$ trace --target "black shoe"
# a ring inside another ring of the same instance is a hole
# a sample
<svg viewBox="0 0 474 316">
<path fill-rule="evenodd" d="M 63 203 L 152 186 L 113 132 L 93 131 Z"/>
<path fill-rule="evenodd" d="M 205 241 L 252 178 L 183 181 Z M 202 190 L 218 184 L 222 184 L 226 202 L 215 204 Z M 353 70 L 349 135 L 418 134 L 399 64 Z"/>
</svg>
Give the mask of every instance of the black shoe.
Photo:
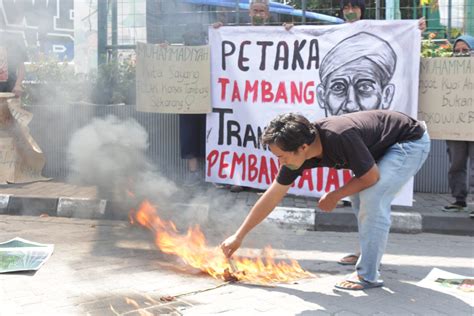
<svg viewBox="0 0 474 316">
<path fill-rule="evenodd" d="M 469 217 L 472 219 L 474 219 L 474 211 L 472 211 L 469 213 Z"/>
<path fill-rule="evenodd" d="M 457 212 L 462 211 L 467 207 L 467 203 L 464 201 L 457 201 L 445 207 L 444 206 L 443 211 L 448 212 Z"/>
<path fill-rule="evenodd" d="M 238 193 L 244 191 L 244 187 L 236 185 L 232 185 L 230 189 L 230 192 L 234 193 Z"/>
<path fill-rule="evenodd" d="M 344 208 L 345 207 L 351 207 L 352 205 L 350 201 L 343 200 L 342 203 Z"/>
</svg>

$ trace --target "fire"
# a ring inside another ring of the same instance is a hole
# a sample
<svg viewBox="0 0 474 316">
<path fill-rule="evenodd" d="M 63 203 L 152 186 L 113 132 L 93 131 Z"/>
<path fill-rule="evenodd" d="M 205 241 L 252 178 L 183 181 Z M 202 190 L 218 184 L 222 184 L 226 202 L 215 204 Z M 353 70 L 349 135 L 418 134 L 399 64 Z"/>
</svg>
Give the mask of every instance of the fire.
<svg viewBox="0 0 474 316">
<path fill-rule="evenodd" d="M 218 247 L 208 247 L 205 236 L 198 225 L 189 228 L 186 234 L 180 234 L 177 229 L 175 224 L 171 221 L 162 220 L 157 214 L 156 208 L 149 201 L 143 201 L 138 210 L 130 212 L 130 219 L 131 223 L 136 223 L 149 229 L 155 233 L 155 242 L 158 248 L 165 253 L 175 255 L 181 258 L 185 263 L 206 273 L 217 279 L 229 280 L 229 275 L 232 275 L 232 279 L 255 284 L 268 284 L 276 282 L 290 282 L 295 280 L 314 276 L 312 274 L 302 269 L 297 261 L 293 260 L 289 263 L 283 261 L 277 262 L 274 259 L 275 255 L 271 247 L 265 247 L 262 257 L 251 258 L 234 256 L 232 260 L 233 264 L 229 265 L 229 261 Z"/>
</svg>

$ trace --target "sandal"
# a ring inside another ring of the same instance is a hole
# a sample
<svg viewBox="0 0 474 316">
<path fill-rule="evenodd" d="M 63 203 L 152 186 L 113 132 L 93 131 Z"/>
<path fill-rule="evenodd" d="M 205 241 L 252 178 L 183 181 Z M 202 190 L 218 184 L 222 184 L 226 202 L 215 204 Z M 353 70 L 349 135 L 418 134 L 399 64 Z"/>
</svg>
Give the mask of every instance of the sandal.
<svg viewBox="0 0 474 316">
<path fill-rule="evenodd" d="M 349 254 L 340 259 L 337 263 L 341 265 L 356 265 L 357 262 L 359 258 L 359 255 L 357 254 Z"/>
<path fill-rule="evenodd" d="M 339 289 L 357 291 L 362 290 L 366 290 L 372 288 L 376 288 L 381 287 L 384 285 L 384 281 L 369 282 L 362 279 L 363 280 L 345 280 L 340 282 L 335 285 L 335 287 Z"/>
</svg>

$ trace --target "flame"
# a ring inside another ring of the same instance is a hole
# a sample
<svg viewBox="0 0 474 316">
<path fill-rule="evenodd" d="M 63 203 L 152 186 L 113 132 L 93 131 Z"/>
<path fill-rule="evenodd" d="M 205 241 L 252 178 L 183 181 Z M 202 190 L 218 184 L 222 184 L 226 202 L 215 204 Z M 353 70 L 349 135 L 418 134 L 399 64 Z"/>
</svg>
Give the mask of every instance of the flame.
<svg viewBox="0 0 474 316">
<path fill-rule="evenodd" d="M 237 271 L 229 267 L 229 262 L 221 250 L 217 247 L 212 248 L 207 246 L 206 238 L 198 225 L 189 228 L 186 234 L 180 234 L 177 229 L 175 224 L 171 221 L 162 220 L 157 214 L 156 208 L 148 201 L 143 201 L 137 211 L 132 210 L 130 214 L 130 219 L 132 223 L 136 223 L 149 229 L 155 233 L 155 242 L 158 248 L 165 253 L 175 255 L 179 257 L 187 264 L 192 267 L 199 269 L 217 279 L 227 280 L 225 276 L 229 274 L 229 268 L 233 276 L 240 281 L 257 284 L 268 284 L 276 282 L 290 282 L 295 280 L 314 276 L 312 274 L 302 269 L 297 261 L 293 260 L 289 263 L 283 261 L 277 262 L 274 260 L 275 256 L 274 251 L 269 246 L 264 249 L 262 256 L 254 258 L 240 257 L 234 256 L 232 261 Z"/>
</svg>

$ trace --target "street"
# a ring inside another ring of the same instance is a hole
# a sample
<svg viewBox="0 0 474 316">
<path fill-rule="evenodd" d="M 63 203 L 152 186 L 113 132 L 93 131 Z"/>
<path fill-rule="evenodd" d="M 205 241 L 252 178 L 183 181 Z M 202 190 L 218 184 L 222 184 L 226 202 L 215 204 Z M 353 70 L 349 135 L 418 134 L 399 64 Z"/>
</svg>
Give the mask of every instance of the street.
<svg viewBox="0 0 474 316">
<path fill-rule="evenodd" d="M 243 244 L 243 248 L 260 249 L 269 244 L 275 249 L 277 257 L 296 259 L 304 269 L 316 274 L 315 278 L 301 280 L 292 284 L 261 286 L 226 283 L 187 267 L 174 257 L 160 253 L 155 246 L 150 232 L 122 221 L 115 221 L 49 217 L 9 216 L 0 214 L 0 243 L 18 236 L 35 242 L 55 244 L 55 252 L 37 273 L 14 273 L 0 274 L 0 315 L 183 315 L 252 315 L 256 314 L 275 315 L 473 315 L 473 308 L 456 297 L 417 286 L 416 283 L 423 279 L 434 267 L 460 275 L 474 276 L 474 250 L 472 237 L 429 234 L 391 234 L 381 271 L 385 284 L 384 288 L 352 292 L 334 289 L 333 285 L 353 271 L 353 267 L 340 266 L 335 262 L 342 256 L 355 250 L 358 234 L 282 229 L 263 225 L 250 234 Z M 210 245 L 215 247 L 227 233 L 224 229 L 208 231 L 203 227 Z"/>
</svg>

